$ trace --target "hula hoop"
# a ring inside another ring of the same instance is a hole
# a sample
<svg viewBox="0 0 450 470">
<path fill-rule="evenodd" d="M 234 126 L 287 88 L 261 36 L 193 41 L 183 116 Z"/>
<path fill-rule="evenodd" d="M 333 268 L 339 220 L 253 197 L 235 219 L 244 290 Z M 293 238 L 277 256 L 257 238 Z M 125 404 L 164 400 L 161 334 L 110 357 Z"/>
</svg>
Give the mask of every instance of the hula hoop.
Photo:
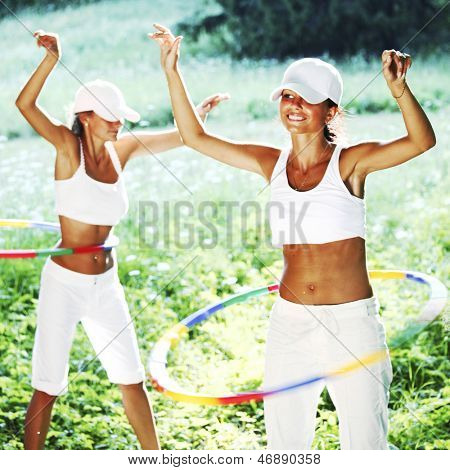
<svg viewBox="0 0 450 470">
<path fill-rule="evenodd" d="M 268 286 L 255 289 L 232 296 L 221 302 L 216 303 L 201 309 L 184 319 L 166 332 L 157 342 L 152 350 L 148 364 L 149 377 L 154 388 L 165 395 L 177 401 L 194 404 L 205 405 L 228 405 L 261 400 L 266 397 L 304 386 L 322 379 L 347 373 L 358 368 L 383 360 L 387 355 L 387 350 L 378 350 L 323 375 L 312 377 L 302 381 L 267 390 L 256 390 L 224 396 L 214 396 L 194 394 L 181 388 L 177 383 L 170 378 L 167 372 L 167 356 L 171 348 L 175 346 L 191 327 L 205 320 L 218 311 L 251 298 L 278 291 L 279 285 L 273 284 Z M 436 278 L 426 274 L 412 271 L 375 270 L 369 272 L 371 279 L 396 279 L 409 280 L 427 285 L 430 290 L 429 299 L 417 318 L 409 322 L 406 327 L 389 342 L 389 347 L 394 350 L 421 331 L 438 316 L 445 306 L 447 298 L 447 289 L 442 282 Z"/>
<path fill-rule="evenodd" d="M 91 253 L 103 251 L 109 251 L 118 245 L 119 239 L 113 235 L 103 244 L 94 245 L 71 248 L 59 248 L 37 249 L 22 249 L 0 250 L 0 259 L 5 258 L 9 259 L 28 258 L 35 258 L 51 256 L 59 256 L 77 254 Z M 56 232 L 60 233 L 60 224 L 39 221 L 12 219 L 0 219 L 0 228 L 34 228 L 46 231 Z"/>
</svg>

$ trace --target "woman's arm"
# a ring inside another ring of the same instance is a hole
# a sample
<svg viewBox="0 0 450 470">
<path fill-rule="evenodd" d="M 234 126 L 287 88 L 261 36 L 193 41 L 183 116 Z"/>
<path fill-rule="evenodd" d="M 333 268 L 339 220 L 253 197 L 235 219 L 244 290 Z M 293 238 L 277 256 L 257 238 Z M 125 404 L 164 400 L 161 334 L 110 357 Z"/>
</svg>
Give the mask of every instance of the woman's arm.
<svg viewBox="0 0 450 470">
<path fill-rule="evenodd" d="M 161 51 L 161 63 L 167 78 L 175 119 L 183 141 L 186 145 L 217 160 L 235 167 L 240 168 L 260 174 L 267 179 L 270 175 L 274 160 L 278 157 L 280 150 L 278 149 L 261 145 L 236 143 L 208 133 L 195 112 L 178 68 L 178 60 L 181 37 L 175 38 L 167 28 L 159 25 L 155 25 L 158 31 L 149 35 L 159 43 Z"/>
<path fill-rule="evenodd" d="M 37 100 L 40 93 L 46 80 L 59 60 L 61 53 L 58 35 L 51 33 L 45 33 L 42 31 L 38 31 L 33 35 L 37 38 L 38 46 L 43 46 L 46 50 L 46 54 L 40 64 L 22 89 L 15 102 L 17 107 L 25 118 L 36 131 L 39 134 L 59 149 L 63 144 L 66 133 L 70 131 L 62 124 L 57 124 L 57 121 L 47 115 L 45 111 L 38 106 Z"/>
<path fill-rule="evenodd" d="M 147 155 L 150 153 L 158 153 L 170 150 L 184 145 L 180 135 L 179 130 L 175 128 L 176 129 L 158 132 L 136 131 L 122 134 L 115 145 L 117 150 L 121 156 L 121 160 L 127 161 L 132 158 L 142 155 Z M 229 98 L 227 94 L 218 93 L 204 99 L 196 108 L 196 112 L 204 123 L 209 112 L 219 104 L 220 102 Z"/>
<path fill-rule="evenodd" d="M 435 145 L 436 141 L 435 135 L 431 125 L 425 113 L 406 83 L 406 73 L 411 64 L 411 60 L 409 56 L 393 50 L 385 50 L 382 55 L 383 74 L 392 95 L 396 99 L 402 113 L 407 132 L 406 136 L 387 142 L 366 142 L 350 147 L 351 158 L 355 163 L 355 171 L 365 175 L 371 172 L 393 167 L 403 163 L 421 154 Z"/>
</svg>

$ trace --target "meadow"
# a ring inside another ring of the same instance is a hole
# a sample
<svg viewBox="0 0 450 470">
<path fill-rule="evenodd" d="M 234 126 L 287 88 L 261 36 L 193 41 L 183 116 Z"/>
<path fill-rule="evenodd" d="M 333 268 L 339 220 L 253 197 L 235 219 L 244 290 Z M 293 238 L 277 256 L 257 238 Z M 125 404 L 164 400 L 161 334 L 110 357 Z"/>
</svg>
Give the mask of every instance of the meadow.
<svg viewBox="0 0 450 470">
<path fill-rule="evenodd" d="M 181 148 L 159 155 L 132 160 L 124 173 L 130 200 L 130 211 L 115 231 L 122 241 L 118 248 L 119 270 L 135 325 L 142 357 L 145 364 L 153 345 L 168 328 L 199 308 L 237 292 L 278 281 L 282 268 L 281 253 L 268 244 L 268 226 L 258 210 L 252 215 L 239 210 L 245 202 L 262 208 L 269 198 L 269 189 L 258 176 L 221 165 L 189 149 Z M 46 84 L 39 103 L 54 117 L 64 122 L 78 83 L 99 77 L 115 82 L 143 117 L 137 128 L 156 130 L 171 127 L 170 104 L 156 46 L 145 37 L 154 21 L 173 26 L 187 15 L 189 1 L 152 1 L 112 1 L 44 13 L 20 12 L 21 25 L 14 17 L 0 21 L 0 40 L 11 45 L 3 50 L 0 95 L 2 118 L 0 122 L 0 217 L 57 221 L 53 204 L 53 148 L 34 134 L 13 105 L 21 86 L 39 62 L 42 53 L 34 44 L 30 32 L 40 28 L 61 34 L 63 60 Z M 426 110 L 436 132 L 437 145 L 427 153 L 401 166 L 370 175 L 366 185 L 367 223 L 367 252 L 369 269 L 408 269 L 424 272 L 448 282 L 448 231 L 450 128 L 446 118 L 450 107 L 443 83 L 450 70 L 446 57 L 416 58 L 408 78 L 410 86 Z M 169 373 L 189 390 L 207 393 L 227 393 L 261 386 L 265 330 L 274 295 L 231 307 L 196 328 L 170 355 Z M 394 373 L 389 406 L 389 442 L 400 449 L 450 449 L 448 404 L 450 400 L 448 341 L 450 322 L 447 309 L 431 326 L 392 354 Z M 286 145 L 287 137 L 267 96 L 280 80 L 286 63 L 244 61 L 235 63 L 225 56 L 216 57 L 205 42 L 194 44 L 184 39 L 181 67 L 195 102 L 216 91 L 228 91 L 232 98 L 213 112 L 206 123 L 213 132 L 235 139 Z M 31 359 L 40 271 L 44 261 L 0 260 L 0 448 L 21 450 L 25 411 L 31 395 Z M 69 393 L 57 401 L 47 444 L 48 449 L 134 449 L 139 447 L 122 409 L 119 390 L 109 383 L 83 331 L 79 327 L 71 353 Z M 207 407 L 177 403 L 150 389 L 163 449 L 263 449 L 266 444 L 262 402 L 226 407 Z M 350 143 L 366 139 L 389 139 L 405 133 L 402 118 L 380 75 L 372 82 L 379 70 L 379 51 L 374 51 L 374 59 L 350 58 L 337 63 L 345 82 L 346 134 Z M 380 301 L 389 341 L 422 307 L 428 293 L 424 287 L 400 281 L 373 281 L 373 286 Z M 326 390 L 320 399 L 314 449 L 339 449 L 337 416 Z M 57 242 L 54 236 L 34 232 L 1 230 L 0 247 L 45 247 Z M 206 200 L 216 209 L 210 217 L 217 230 L 213 237 L 199 218 L 200 206 Z M 146 208 L 157 207 L 158 220 L 150 224 L 146 218 Z M 226 207 L 236 207 L 231 217 Z"/>
</svg>

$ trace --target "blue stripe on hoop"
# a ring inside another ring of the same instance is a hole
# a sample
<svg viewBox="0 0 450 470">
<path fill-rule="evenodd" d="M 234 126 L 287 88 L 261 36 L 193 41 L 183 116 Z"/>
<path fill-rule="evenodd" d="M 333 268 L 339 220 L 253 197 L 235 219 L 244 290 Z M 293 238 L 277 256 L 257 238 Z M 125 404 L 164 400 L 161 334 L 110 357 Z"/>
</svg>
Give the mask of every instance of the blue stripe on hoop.
<svg viewBox="0 0 450 470">
<path fill-rule="evenodd" d="M 415 275 L 410 273 L 406 273 L 406 278 L 414 281 L 417 282 L 424 284 L 428 284 L 428 282 L 421 277 Z"/>
<path fill-rule="evenodd" d="M 221 303 L 219 303 L 214 305 L 207 307 L 193 314 L 181 321 L 182 324 L 189 328 L 196 324 L 201 322 L 205 320 L 215 312 L 224 308 L 224 305 Z"/>
<path fill-rule="evenodd" d="M 30 227 L 40 229 L 59 232 L 60 230 L 60 225 L 55 223 L 39 222 L 33 221 L 31 222 L 30 223 Z"/>
</svg>

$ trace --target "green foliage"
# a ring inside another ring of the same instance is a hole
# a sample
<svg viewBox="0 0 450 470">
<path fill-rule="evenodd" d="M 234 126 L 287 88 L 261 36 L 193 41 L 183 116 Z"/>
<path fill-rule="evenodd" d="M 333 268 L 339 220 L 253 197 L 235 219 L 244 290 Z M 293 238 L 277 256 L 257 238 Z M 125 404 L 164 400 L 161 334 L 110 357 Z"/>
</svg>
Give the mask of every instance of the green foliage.
<svg viewBox="0 0 450 470">
<path fill-rule="evenodd" d="M 431 19 L 439 9 L 445 5 L 444 0 L 385 0 L 374 2 L 370 0 L 355 1 L 347 0 L 285 0 L 274 2 L 270 0 L 216 0 L 221 9 L 209 1 L 203 3 L 196 13 L 178 25 L 182 30 L 196 38 L 206 33 L 210 34 L 214 32 L 220 39 L 215 41 L 220 48 L 219 52 L 226 52 L 239 59 L 246 57 L 256 59 L 267 58 L 284 59 L 289 57 L 314 56 L 329 53 L 336 57 L 363 52 L 367 54 L 393 48 L 398 49 L 408 46 L 407 51 L 421 51 L 440 50 L 449 44 L 449 16 L 444 12 L 433 19 L 432 26 L 422 30 L 427 20 Z M 410 40 L 420 30 L 420 38 L 409 45 Z"/>
<path fill-rule="evenodd" d="M 53 11 L 56 9 L 60 9 L 62 8 L 95 2 L 100 0 L 52 0 L 44 2 L 40 0 L 8 0 L 6 3 L 9 8 L 15 13 L 20 13 L 25 8 L 31 8 L 35 11 L 41 13 L 45 13 Z M 5 16 L 10 14 L 8 10 L 4 5 L 0 5 L 0 19 Z"/>
</svg>

